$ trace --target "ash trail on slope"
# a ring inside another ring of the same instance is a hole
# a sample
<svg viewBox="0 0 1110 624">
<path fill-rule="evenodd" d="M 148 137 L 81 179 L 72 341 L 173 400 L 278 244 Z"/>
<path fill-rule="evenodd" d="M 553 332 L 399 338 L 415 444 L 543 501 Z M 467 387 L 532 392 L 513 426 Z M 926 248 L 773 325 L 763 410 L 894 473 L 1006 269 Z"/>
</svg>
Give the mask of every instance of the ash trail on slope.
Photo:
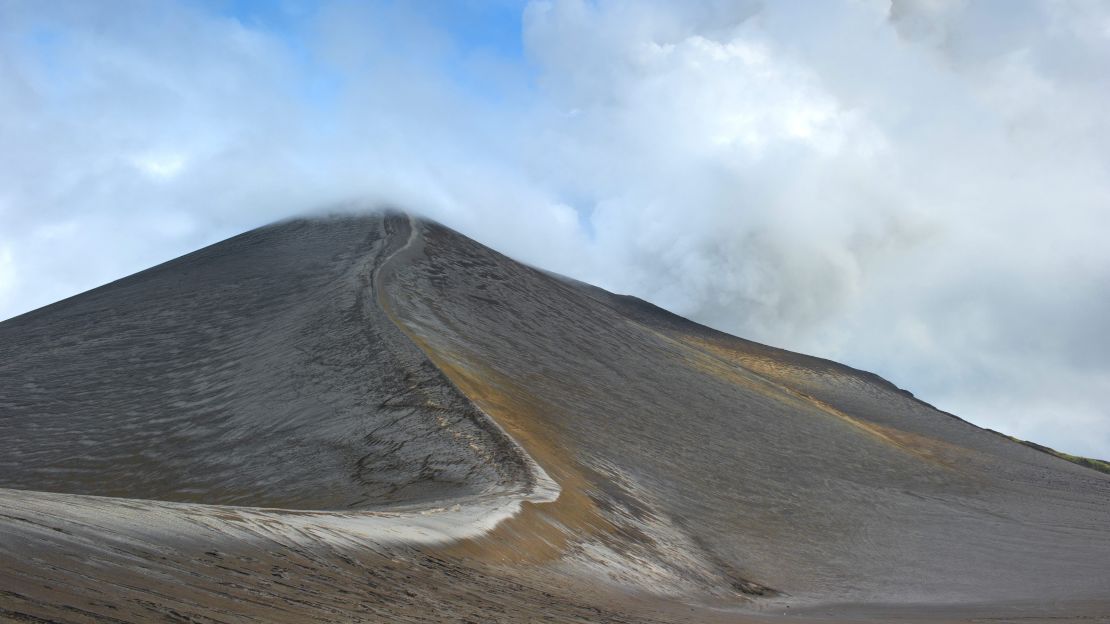
<svg viewBox="0 0 1110 624">
<path fill-rule="evenodd" d="M 472 383 L 462 388 L 496 419 L 521 422 L 514 436 L 551 476 L 577 474 L 595 507 L 622 509 L 621 514 L 600 514 L 616 536 L 639 532 L 647 539 L 618 539 L 622 546 L 658 543 L 667 535 L 681 548 L 652 548 L 645 560 L 669 562 L 693 556 L 700 564 L 675 571 L 681 577 L 706 568 L 704 582 L 732 582 L 739 590 L 769 588 L 796 602 L 996 602 L 1038 599 L 1080 600 L 1104 598 L 1110 563 L 1110 477 L 1014 443 L 929 406 L 873 374 L 715 332 L 637 300 L 621 297 L 529 268 L 440 225 L 423 224 L 424 251 L 389 288 L 420 295 L 399 298 L 397 315 L 433 354 L 449 354 L 439 366 Z M 583 540 L 568 558 L 601 568 L 616 566 L 617 556 L 591 557 L 597 549 Z M 497 411 L 498 394 L 512 397 L 512 410 Z M 484 404 L 479 395 L 491 388 L 497 391 Z M 597 522 L 578 529 L 595 532 Z"/>
</svg>

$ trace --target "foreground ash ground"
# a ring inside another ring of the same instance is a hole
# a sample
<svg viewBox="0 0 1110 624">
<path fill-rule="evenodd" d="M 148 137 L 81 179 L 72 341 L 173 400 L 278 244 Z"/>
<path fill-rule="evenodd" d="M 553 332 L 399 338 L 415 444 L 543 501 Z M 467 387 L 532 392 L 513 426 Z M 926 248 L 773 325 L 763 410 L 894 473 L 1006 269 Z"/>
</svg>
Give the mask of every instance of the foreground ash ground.
<svg viewBox="0 0 1110 624">
<path fill-rule="evenodd" d="M 647 304 L 519 264 L 442 226 L 395 213 L 288 221 L 255 230 L 89 292 L 0 323 L 0 620 L 35 622 L 476 622 L 1110 621 L 1110 477 L 942 413 L 871 373 L 724 335 Z"/>
</svg>

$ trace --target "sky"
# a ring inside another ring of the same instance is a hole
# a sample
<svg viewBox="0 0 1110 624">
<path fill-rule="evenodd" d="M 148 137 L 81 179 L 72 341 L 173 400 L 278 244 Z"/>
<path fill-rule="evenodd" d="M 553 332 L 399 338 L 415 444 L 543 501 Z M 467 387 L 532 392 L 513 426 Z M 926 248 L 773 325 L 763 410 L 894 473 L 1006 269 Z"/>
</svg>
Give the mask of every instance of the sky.
<svg viewBox="0 0 1110 624">
<path fill-rule="evenodd" d="M 274 220 L 332 208 L 394 206 L 427 215 L 520 260 L 649 301 L 732 334 L 868 369 L 979 425 L 1078 454 L 1110 458 L 1110 112 L 1110 4 L 1104 2 L 884 0 L 627 2 L 620 0 L 361 2 L 233 0 L 114 2 L 0 0 L 0 319 L 9 318 Z"/>
</svg>

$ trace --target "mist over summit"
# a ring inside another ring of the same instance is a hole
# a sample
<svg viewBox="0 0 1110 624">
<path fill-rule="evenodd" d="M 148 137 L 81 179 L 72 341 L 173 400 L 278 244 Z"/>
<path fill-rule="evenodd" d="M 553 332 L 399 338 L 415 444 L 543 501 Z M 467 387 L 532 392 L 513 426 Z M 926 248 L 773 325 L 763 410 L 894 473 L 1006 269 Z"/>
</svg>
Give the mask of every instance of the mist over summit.
<svg viewBox="0 0 1110 624">
<path fill-rule="evenodd" d="M 391 0 L 0 0 L 0 622 L 575 622 L 636 623 L 1103 621 L 1110 615 L 1110 245 L 1110 4 L 1091 0 L 501 0 L 430 2 Z"/>
<path fill-rule="evenodd" d="M 14 316 L 308 208 L 351 201 L 405 206 L 530 264 L 644 299 L 722 331 L 871 369 L 979 425 L 1079 454 L 1110 457 L 1110 343 L 1102 321 L 1110 312 L 1107 245 L 1110 150 L 1107 7 L 1097 2 L 791 2 L 626 2 L 354 3 L 323 0 L 160 2 L 147 3 L 3 2 L 0 16 L 0 319 Z"/>
</svg>

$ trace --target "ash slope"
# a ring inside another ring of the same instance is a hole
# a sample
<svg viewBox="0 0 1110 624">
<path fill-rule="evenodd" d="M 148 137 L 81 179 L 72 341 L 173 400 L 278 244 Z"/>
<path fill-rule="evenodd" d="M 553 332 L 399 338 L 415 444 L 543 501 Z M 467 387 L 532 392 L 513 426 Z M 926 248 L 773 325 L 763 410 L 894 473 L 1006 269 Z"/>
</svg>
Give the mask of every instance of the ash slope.
<svg viewBox="0 0 1110 624">
<path fill-rule="evenodd" d="M 405 241 L 390 238 L 389 221 L 347 218 L 286 223 L 253 231 L 113 283 L 0 324 L 0 487 L 172 501 L 304 509 L 351 509 L 463 496 L 521 484 L 528 479 L 521 458 L 395 327 L 379 309 L 372 282 L 379 263 Z"/>
<path fill-rule="evenodd" d="M 844 613 L 884 613 L 834 604 L 897 604 L 938 617 L 1000 615 L 1085 616 L 1110 612 L 1110 478 L 1020 445 L 934 409 L 871 374 L 717 333 L 649 305 L 526 267 L 441 226 L 393 215 L 298 221 L 263 228 L 0 325 L 0 488 L 0 555 L 0 613 L 54 618 L 141 621 L 153 616 L 225 621 L 426 620 L 526 621 L 543 615 L 604 621 L 750 621 L 760 610 L 811 605 Z M 558 500 L 535 497 L 490 530 L 440 545 L 417 541 L 404 529 L 425 517 L 532 493 L 546 474 L 558 484 Z"/>
<path fill-rule="evenodd" d="M 403 288 L 423 295 L 406 299 L 401 319 L 430 345 L 430 353 L 449 354 L 463 388 L 492 414 L 506 411 L 481 400 L 483 387 L 500 384 L 517 414 L 530 414 L 518 437 L 552 475 L 579 472 L 594 491 L 613 492 L 615 483 L 639 507 L 638 512 L 675 528 L 723 573 L 739 583 L 754 583 L 801 601 L 974 602 L 1106 598 L 1110 572 L 1110 477 L 1017 444 L 935 409 L 876 376 L 828 361 L 775 349 L 712 331 L 642 302 L 537 272 L 439 226 L 424 226 L 425 253 L 412 261 Z"/>
</svg>

